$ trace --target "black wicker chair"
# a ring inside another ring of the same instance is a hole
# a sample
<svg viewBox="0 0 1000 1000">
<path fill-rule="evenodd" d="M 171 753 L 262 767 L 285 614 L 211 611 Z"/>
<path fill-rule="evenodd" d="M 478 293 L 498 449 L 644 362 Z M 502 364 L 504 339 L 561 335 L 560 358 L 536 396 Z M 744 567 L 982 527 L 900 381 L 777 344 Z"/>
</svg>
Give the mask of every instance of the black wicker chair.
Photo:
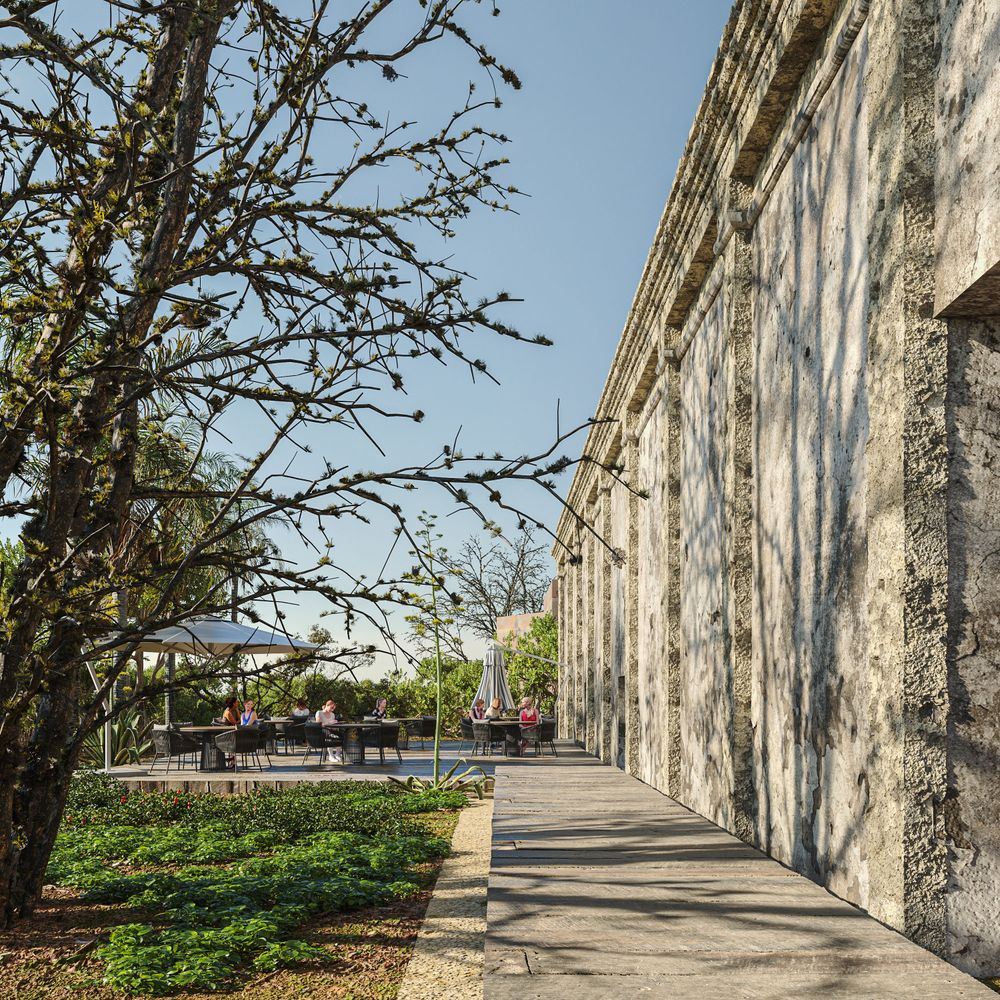
<svg viewBox="0 0 1000 1000">
<path fill-rule="evenodd" d="M 261 732 L 263 743 L 268 754 L 277 753 L 277 728 L 275 724 L 267 720 L 262 720 L 257 723 L 256 727 Z"/>
<path fill-rule="evenodd" d="M 387 723 L 383 722 L 375 733 L 377 737 L 377 747 L 379 751 L 381 764 L 385 764 L 385 750 L 391 750 L 395 751 L 398 760 L 401 764 L 402 759 L 398 744 L 399 740 L 399 727 L 398 723 Z"/>
<path fill-rule="evenodd" d="M 318 752 L 321 766 L 328 752 L 333 749 L 339 749 L 342 743 L 341 738 L 327 731 L 319 723 L 307 722 L 302 724 L 304 743 L 303 766 L 311 755 Z"/>
<path fill-rule="evenodd" d="M 221 734 L 215 738 L 215 744 L 219 751 L 233 757 L 235 771 L 235 757 L 241 757 L 243 769 L 247 769 L 247 759 L 253 757 L 257 770 L 263 770 L 259 755 L 262 751 L 268 762 L 268 767 L 272 766 L 267 750 L 265 734 L 257 725 L 237 728 Z"/>
<path fill-rule="evenodd" d="M 183 769 L 190 759 L 191 766 L 197 766 L 197 756 L 200 752 L 200 744 L 198 740 L 188 734 L 184 734 L 171 727 L 155 725 L 153 729 L 154 758 L 150 765 L 150 771 L 154 768 L 159 760 L 165 760 L 165 773 L 169 773 L 171 759 L 176 758 L 178 762 L 178 767 Z"/>
<path fill-rule="evenodd" d="M 473 755 L 477 754 L 488 755 L 492 753 L 493 747 L 493 734 L 488 720 L 470 720 L 470 727 L 472 731 L 473 744 Z"/>
<path fill-rule="evenodd" d="M 473 728 L 473 719 L 463 716 L 460 720 L 460 727 L 461 741 L 458 753 L 461 755 L 464 751 L 466 743 L 473 743 L 473 753 L 474 751 L 475 738 Z"/>
<path fill-rule="evenodd" d="M 544 746 L 548 744 L 553 754 L 558 756 L 554 743 L 556 725 L 555 720 L 542 718 L 540 722 L 536 725 L 521 727 L 521 739 L 528 744 L 532 745 L 536 756 L 542 754 Z"/>
<path fill-rule="evenodd" d="M 294 752 L 295 747 L 305 742 L 305 736 L 304 731 L 306 722 L 294 722 L 292 723 L 286 723 L 278 729 L 276 739 L 282 744 L 284 753 L 287 754 Z"/>
<path fill-rule="evenodd" d="M 420 739 L 422 749 L 427 739 L 433 740 L 435 734 L 436 722 L 436 716 L 424 716 L 419 719 L 406 723 L 405 728 L 410 739 Z"/>
</svg>

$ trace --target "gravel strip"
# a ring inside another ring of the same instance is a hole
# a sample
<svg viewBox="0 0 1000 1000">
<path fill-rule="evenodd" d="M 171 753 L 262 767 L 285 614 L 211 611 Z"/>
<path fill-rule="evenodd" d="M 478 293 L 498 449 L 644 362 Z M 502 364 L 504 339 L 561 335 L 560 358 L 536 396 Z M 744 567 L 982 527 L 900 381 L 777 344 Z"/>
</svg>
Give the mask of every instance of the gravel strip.
<svg viewBox="0 0 1000 1000">
<path fill-rule="evenodd" d="M 461 814 L 453 836 L 451 854 L 443 864 L 398 995 L 397 1000 L 483 1000 L 482 980 L 486 916 L 486 896 L 490 859 L 493 799 L 482 800 L 474 800 Z"/>
</svg>

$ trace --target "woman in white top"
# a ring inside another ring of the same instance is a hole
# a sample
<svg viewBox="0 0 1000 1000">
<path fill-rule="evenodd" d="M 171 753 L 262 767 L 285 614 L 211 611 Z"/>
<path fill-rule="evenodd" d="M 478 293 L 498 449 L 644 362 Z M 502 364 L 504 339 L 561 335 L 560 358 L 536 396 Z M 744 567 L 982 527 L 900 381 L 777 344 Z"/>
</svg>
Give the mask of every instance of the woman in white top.
<svg viewBox="0 0 1000 1000">
<path fill-rule="evenodd" d="M 321 725 L 332 725 L 338 721 L 336 713 L 336 702 L 330 698 L 316 714 L 315 721 Z"/>
<path fill-rule="evenodd" d="M 495 697 L 488 708 L 485 713 L 485 718 L 490 719 L 499 718 L 502 714 L 502 705 L 500 697 Z"/>
</svg>

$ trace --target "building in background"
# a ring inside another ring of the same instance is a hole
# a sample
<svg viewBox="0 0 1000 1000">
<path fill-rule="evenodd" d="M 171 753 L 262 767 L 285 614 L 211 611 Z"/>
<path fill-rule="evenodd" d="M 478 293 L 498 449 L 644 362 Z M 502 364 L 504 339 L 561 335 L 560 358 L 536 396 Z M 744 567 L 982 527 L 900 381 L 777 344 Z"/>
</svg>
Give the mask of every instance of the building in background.
<svg viewBox="0 0 1000 1000">
<path fill-rule="evenodd" d="M 941 0 L 896 4 L 858 0 L 738 1 L 733 9 L 609 374 L 584 452 L 601 463 L 624 465 L 626 486 L 595 463 L 579 465 L 568 498 L 617 553 L 614 559 L 565 513 L 558 536 L 580 559 L 566 559 L 558 548 L 562 735 L 675 798 L 974 974 L 1000 975 L 1000 798 L 996 786 L 1000 749 L 1000 240 L 1000 5 L 993 0 Z"/>
<path fill-rule="evenodd" d="M 558 585 L 557 580 L 553 579 L 550 584 L 543 599 L 543 611 L 505 616 L 496 618 L 495 636 L 501 643 L 511 639 L 515 644 L 518 637 L 529 633 L 531 628 L 531 622 L 546 615 L 556 615 Z"/>
</svg>

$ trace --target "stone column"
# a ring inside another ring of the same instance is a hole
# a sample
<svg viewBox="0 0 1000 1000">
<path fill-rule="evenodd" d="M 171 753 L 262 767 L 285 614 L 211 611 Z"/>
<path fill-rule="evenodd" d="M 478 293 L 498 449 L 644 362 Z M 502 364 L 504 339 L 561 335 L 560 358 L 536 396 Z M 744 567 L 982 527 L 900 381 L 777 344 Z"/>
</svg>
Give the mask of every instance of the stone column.
<svg viewBox="0 0 1000 1000">
<path fill-rule="evenodd" d="M 584 550 L 583 576 L 584 582 L 584 594 L 583 607 L 587 640 L 586 661 L 586 729 L 585 744 L 587 751 L 597 756 L 599 752 L 597 737 L 597 717 L 595 672 L 598 668 L 597 653 L 601 639 L 597 632 L 597 619 L 594 604 L 595 542 L 593 536 L 588 536 Z M 596 507 L 590 502 L 587 506 L 587 520 L 590 525 L 595 525 Z"/>
<path fill-rule="evenodd" d="M 667 793 L 677 798 L 681 793 L 680 678 L 681 620 L 680 583 L 681 552 L 680 517 L 681 421 L 681 368 L 679 363 L 670 360 L 663 375 L 666 398 L 666 524 L 667 548 L 666 571 L 666 614 L 665 618 L 667 699 L 665 720 L 667 748 Z M 675 329 L 668 332 L 668 343 L 677 343 L 680 331 Z"/>
<path fill-rule="evenodd" d="M 638 543 L 639 505 L 643 501 L 634 491 L 628 497 L 625 600 L 626 642 L 625 651 L 625 772 L 638 778 L 640 772 L 638 653 L 639 628 L 638 613 Z M 626 417 L 626 431 L 624 449 L 624 477 L 633 491 L 638 489 L 638 466 L 637 413 L 629 410 Z"/>
<path fill-rule="evenodd" d="M 728 430 L 730 436 L 726 491 L 730 531 L 729 582 L 732 604 L 733 738 L 733 832 L 744 841 L 758 843 L 755 828 L 756 805 L 754 781 L 752 702 L 753 532 L 753 446 L 754 280 L 751 230 L 735 231 L 726 250 L 726 318 L 731 371 Z M 730 179 L 730 208 L 742 211 L 750 204 L 750 185 Z"/>
<path fill-rule="evenodd" d="M 601 614 L 602 703 L 600 709 L 600 757 L 605 764 L 614 764 L 618 734 L 613 732 L 613 712 L 611 626 L 612 563 L 608 549 L 602 545 L 600 557 L 602 564 L 600 601 L 602 605 Z M 611 490 L 606 480 L 599 491 L 600 521 L 601 536 L 607 541 L 611 538 Z"/>
<path fill-rule="evenodd" d="M 950 320 L 948 428 L 951 471 L 949 490 L 949 637 L 948 641 L 950 722 L 948 733 L 948 786 L 943 813 L 950 863 L 947 907 L 948 935 L 947 957 L 972 974 L 983 977 L 1000 975 L 1000 926 L 996 888 L 1000 882 L 1000 798 L 997 794 L 997 763 L 1000 753 L 996 706 L 1000 703 L 1000 580 L 1000 507 L 996 475 L 1000 465 L 1000 314 L 987 320 Z"/>
<path fill-rule="evenodd" d="M 934 94 L 937 0 L 873 3 L 867 24 L 869 51 L 865 83 L 872 114 L 868 167 L 869 277 L 868 379 L 870 430 L 867 448 L 868 592 L 871 752 L 866 776 L 870 797 L 865 821 L 870 873 L 870 912 L 930 949 L 944 954 L 946 938 L 947 855 L 942 821 L 947 779 L 946 743 L 949 709 L 946 654 L 947 564 L 946 506 L 948 462 L 945 419 L 948 362 L 945 324 L 933 318 L 934 274 Z"/>
<path fill-rule="evenodd" d="M 578 536 L 576 545 L 577 561 L 574 566 L 574 586 L 573 590 L 575 631 L 575 672 L 576 684 L 574 702 L 575 715 L 574 738 L 580 745 L 586 745 L 586 721 L 587 675 L 589 664 L 587 658 L 587 623 L 584 612 L 584 571 L 585 565 L 583 556 L 584 544 L 583 536 Z"/>
<path fill-rule="evenodd" d="M 567 594 L 569 583 L 565 559 L 561 559 L 558 566 L 557 614 L 558 626 L 558 642 L 560 666 L 558 668 L 557 717 L 557 731 L 559 739 L 568 739 L 568 692 L 571 680 L 569 624 L 567 614 Z"/>
<path fill-rule="evenodd" d="M 567 719 L 567 738 L 576 741 L 577 737 L 577 693 L 579 668 L 578 655 L 578 623 L 576 594 L 578 585 L 577 576 L 577 566 L 575 561 L 569 561 L 567 567 L 567 583 L 566 592 L 569 627 L 567 643 L 567 661 L 570 667 L 570 681 L 567 691 L 566 713 Z M 577 541 L 574 537 L 573 544 L 574 559 L 577 549 Z"/>
</svg>

